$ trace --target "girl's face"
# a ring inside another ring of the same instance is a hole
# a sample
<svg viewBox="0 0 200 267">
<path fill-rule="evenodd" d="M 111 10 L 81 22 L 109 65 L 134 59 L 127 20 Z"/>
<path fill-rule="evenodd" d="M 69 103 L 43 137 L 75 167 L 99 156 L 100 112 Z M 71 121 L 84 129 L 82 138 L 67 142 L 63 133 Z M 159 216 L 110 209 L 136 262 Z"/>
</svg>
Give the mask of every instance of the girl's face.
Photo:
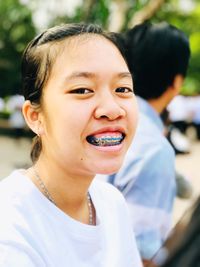
<svg viewBox="0 0 200 267">
<path fill-rule="evenodd" d="M 48 159 L 50 165 L 52 162 L 57 163 L 69 173 L 79 175 L 94 175 L 98 173 L 105 174 L 115 173 L 120 167 L 126 152 L 131 142 L 136 127 L 137 117 L 137 108 L 133 88 L 132 79 L 127 66 L 123 58 L 117 48 L 108 40 L 103 37 L 90 35 L 89 37 L 73 37 L 65 46 L 62 52 L 58 54 L 49 79 L 43 91 L 42 106 L 39 116 L 43 133 L 41 137 L 43 145 L 42 155 Z"/>
</svg>

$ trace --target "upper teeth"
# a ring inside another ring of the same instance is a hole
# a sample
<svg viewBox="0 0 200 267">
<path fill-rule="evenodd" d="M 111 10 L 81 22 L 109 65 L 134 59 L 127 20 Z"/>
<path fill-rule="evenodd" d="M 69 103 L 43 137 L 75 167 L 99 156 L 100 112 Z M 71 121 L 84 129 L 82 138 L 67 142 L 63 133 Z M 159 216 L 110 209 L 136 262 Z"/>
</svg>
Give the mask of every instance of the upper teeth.
<svg viewBox="0 0 200 267">
<path fill-rule="evenodd" d="M 90 141 L 92 141 L 90 142 L 96 145 L 103 146 L 107 145 L 111 145 L 119 143 L 123 138 L 123 136 L 121 135 L 119 136 L 110 136 L 94 137 L 96 136 L 91 137 Z"/>
<path fill-rule="evenodd" d="M 111 141 L 121 140 L 122 137 L 121 136 L 119 137 L 115 137 L 105 136 L 107 137 L 95 138 L 96 141 L 104 140 L 106 141 L 110 141 L 113 142 Z"/>
</svg>

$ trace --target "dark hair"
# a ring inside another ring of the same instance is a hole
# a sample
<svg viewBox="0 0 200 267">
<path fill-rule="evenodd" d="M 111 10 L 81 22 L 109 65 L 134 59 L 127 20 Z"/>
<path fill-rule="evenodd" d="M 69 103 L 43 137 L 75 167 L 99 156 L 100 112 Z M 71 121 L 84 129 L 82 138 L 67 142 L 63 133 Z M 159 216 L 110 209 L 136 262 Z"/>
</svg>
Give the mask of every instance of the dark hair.
<svg viewBox="0 0 200 267">
<path fill-rule="evenodd" d="M 154 99 L 160 97 L 173 82 L 175 77 L 177 74 L 186 75 L 190 54 L 189 42 L 188 39 L 184 33 L 175 27 L 164 22 L 154 25 L 147 22 L 136 26 L 130 30 L 129 30 L 123 35 L 126 48 L 126 55 L 129 68 L 133 75 L 135 93 L 145 99 Z"/>
<path fill-rule="evenodd" d="M 91 24 L 78 23 L 76 24 L 65 24 L 51 28 L 45 31 L 33 39 L 28 45 L 23 54 L 22 61 L 22 86 L 23 94 L 26 100 L 30 100 L 32 104 L 33 104 L 39 107 L 41 103 L 43 89 L 48 79 L 54 62 L 59 52 L 59 48 L 56 50 L 56 45 L 61 42 L 71 37 L 83 35 L 88 35 L 88 38 L 93 34 L 99 35 L 107 39 L 113 43 L 119 50 L 124 58 L 123 51 L 119 44 L 117 43 L 115 35 L 111 33 L 104 32 L 99 26 Z M 37 136 L 36 136 L 32 146 L 31 153 L 31 158 L 34 163 L 37 160 L 40 154 L 42 147 L 41 139 Z"/>
</svg>

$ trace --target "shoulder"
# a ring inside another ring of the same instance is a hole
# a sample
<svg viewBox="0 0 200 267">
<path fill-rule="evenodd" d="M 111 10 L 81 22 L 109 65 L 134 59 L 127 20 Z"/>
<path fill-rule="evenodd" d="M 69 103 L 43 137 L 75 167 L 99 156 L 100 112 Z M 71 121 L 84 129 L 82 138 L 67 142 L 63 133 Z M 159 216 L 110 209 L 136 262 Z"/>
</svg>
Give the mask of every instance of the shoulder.
<svg viewBox="0 0 200 267">
<path fill-rule="evenodd" d="M 12 193 L 15 186 L 14 184 L 15 182 L 14 177 L 16 176 L 13 171 L 13 173 L 12 173 L 8 176 L 2 179 L 0 183 L 0 200 L 2 200 L 4 198 L 8 198 Z"/>
<path fill-rule="evenodd" d="M 129 150 L 128 153 L 132 155 L 126 157 L 130 158 L 134 159 L 134 157 L 138 158 L 140 157 L 144 159 L 146 157 L 152 157 L 158 154 L 161 155 L 167 155 L 173 157 L 175 156 L 174 151 L 164 134 L 158 126 L 152 122 L 152 120 L 146 115 L 141 113 L 137 128 L 136 133 Z"/>
<path fill-rule="evenodd" d="M 137 134 L 142 132 L 146 136 L 148 136 L 152 134 L 155 136 L 155 134 L 159 136 L 163 136 L 162 132 L 158 125 L 154 122 L 153 118 L 152 118 L 146 114 L 145 114 L 141 112 L 139 114 L 138 127 L 137 125 L 136 136 Z M 156 118 L 157 120 L 157 117 Z"/>
<path fill-rule="evenodd" d="M 16 170 L 16 171 L 12 172 L 9 176 L 3 179 L 0 183 L 0 213 L 2 217 L 2 220 L 0 220 L 0 224 L 11 225 L 18 217 L 18 221 L 22 219 L 29 210 L 33 206 L 33 197 L 34 193 L 32 188 L 31 183 L 26 176 L 23 175 L 20 171 Z"/>
<path fill-rule="evenodd" d="M 8 201 L 15 197 L 17 194 L 19 190 L 23 191 L 24 183 L 25 185 L 25 180 L 23 176 L 20 172 L 19 170 L 15 170 L 8 176 L 2 179 L 0 183 L 0 205 L 3 199 L 4 199 Z M 6 204 L 5 202 L 4 204 Z"/>
</svg>

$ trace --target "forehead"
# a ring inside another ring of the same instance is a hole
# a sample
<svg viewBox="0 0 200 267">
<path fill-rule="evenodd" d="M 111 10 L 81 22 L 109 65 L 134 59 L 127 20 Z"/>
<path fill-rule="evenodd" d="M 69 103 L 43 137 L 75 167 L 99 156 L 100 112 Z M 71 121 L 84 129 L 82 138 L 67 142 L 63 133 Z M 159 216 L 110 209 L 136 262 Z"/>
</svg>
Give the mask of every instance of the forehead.
<svg viewBox="0 0 200 267">
<path fill-rule="evenodd" d="M 57 49 L 56 58 L 53 67 L 54 70 L 64 68 L 68 71 L 73 70 L 73 68 L 80 68 L 78 69 L 84 68 L 83 71 L 88 71 L 101 69 L 102 67 L 105 69 L 111 68 L 112 69 L 117 68 L 123 71 L 128 69 L 127 65 L 117 46 L 109 40 L 102 36 L 99 36 L 95 34 L 84 34 L 80 36 L 71 37 L 65 40 L 60 43 L 56 44 L 56 51 Z"/>
</svg>

